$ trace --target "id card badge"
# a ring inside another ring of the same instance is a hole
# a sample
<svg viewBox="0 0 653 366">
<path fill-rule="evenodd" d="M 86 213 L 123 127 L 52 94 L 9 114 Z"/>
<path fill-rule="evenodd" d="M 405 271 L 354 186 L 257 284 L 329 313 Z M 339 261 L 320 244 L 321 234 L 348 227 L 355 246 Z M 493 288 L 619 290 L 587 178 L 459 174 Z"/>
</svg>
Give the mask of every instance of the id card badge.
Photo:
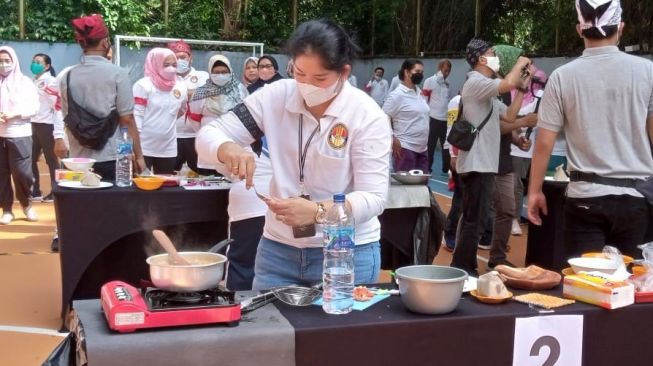
<svg viewBox="0 0 653 366">
<path fill-rule="evenodd" d="M 309 224 L 311 225 L 298 226 L 294 226 L 292 227 L 293 233 L 294 238 L 303 238 L 312 237 L 316 235 L 316 228 L 315 224 Z M 310 196 L 306 194 L 302 194 L 300 197 L 305 199 L 310 200 Z"/>
</svg>

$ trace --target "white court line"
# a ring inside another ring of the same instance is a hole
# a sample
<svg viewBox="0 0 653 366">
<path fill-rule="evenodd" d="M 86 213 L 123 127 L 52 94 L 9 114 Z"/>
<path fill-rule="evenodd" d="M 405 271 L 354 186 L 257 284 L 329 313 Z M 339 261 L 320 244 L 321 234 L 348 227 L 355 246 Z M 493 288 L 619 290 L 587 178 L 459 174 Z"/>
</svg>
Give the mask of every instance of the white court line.
<svg viewBox="0 0 653 366">
<path fill-rule="evenodd" d="M 429 178 L 430 181 L 433 181 L 444 185 L 448 185 L 448 182 L 438 180 L 433 178 Z"/>
<path fill-rule="evenodd" d="M 10 326 L 0 325 L 0 331 L 4 331 L 22 333 L 36 334 L 52 336 L 66 337 L 69 333 L 68 332 L 64 333 L 58 332 L 60 331 L 44 328 L 31 327 L 15 326 Z"/>
</svg>

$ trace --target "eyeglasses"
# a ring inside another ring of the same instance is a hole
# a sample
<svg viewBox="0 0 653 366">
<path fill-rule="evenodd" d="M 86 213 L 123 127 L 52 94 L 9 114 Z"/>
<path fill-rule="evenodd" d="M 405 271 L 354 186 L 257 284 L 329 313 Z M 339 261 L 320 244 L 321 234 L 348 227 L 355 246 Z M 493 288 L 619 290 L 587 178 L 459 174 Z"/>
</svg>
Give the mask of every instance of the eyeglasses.
<svg viewBox="0 0 653 366">
<path fill-rule="evenodd" d="M 271 64 L 268 64 L 264 65 L 258 65 L 258 69 L 272 69 L 275 67 Z"/>
</svg>

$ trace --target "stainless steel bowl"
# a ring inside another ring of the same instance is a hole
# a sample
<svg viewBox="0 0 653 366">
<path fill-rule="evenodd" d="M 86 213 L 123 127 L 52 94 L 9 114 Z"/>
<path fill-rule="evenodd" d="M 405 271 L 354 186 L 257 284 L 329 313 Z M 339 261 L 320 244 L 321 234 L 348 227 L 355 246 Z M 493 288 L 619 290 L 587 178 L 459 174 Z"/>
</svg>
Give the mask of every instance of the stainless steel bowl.
<svg viewBox="0 0 653 366">
<path fill-rule="evenodd" d="M 425 174 L 420 170 L 412 170 L 407 172 L 405 171 L 401 171 L 395 172 L 391 174 L 392 178 L 393 178 L 403 184 L 412 185 L 427 184 L 431 174 Z"/>
<path fill-rule="evenodd" d="M 433 265 L 417 265 L 398 268 L 395 272 L 402 301 L 407 308 L 414 312 L 426 314 L 442 314 L 451 312 L 455 309 L 461 297 L 464 283 L 468 276 L 465 271 L 457 268 Z"/>
<path fill-rule="evenodd" d="M 149 257 L 146 261 L 149 265 L 150 269 L 150 276 L 153 283 L 156 287 L 167 291 L 186 292 L 201 291 L 217 286 L 222 279 L 224 271 L 224 266 L 227 258 L 220 254 L 204 252 L 180 252 L 179 254 L 189 261 L 192 265 L 173 265 L 169 263 L 168 254 L 162 254 Z"/>
</svg>

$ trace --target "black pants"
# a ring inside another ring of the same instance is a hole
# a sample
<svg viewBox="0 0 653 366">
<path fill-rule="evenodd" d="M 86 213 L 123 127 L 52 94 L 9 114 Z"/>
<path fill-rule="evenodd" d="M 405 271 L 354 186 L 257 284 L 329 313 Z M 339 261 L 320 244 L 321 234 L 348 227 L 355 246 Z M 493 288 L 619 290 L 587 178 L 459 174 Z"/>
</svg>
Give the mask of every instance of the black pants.
<svg viewBox="0 0 653 366">
<path fill-rule="evenodd" d="M 447 126 L 447 121 L 437 120 L 433 118 L 430 118 L 430 124 L 428 142 L 429 170 L 432 167 L 434 158 L 434 153 L 439 140 L 442 151 L 442 172 L 447 173 L 450 169 L 450 157 L 449 150 L 442 148 L 446 140 Z"/>
<path fill-rule="evenodd" d="M 456 237 L 457 229 L 459 221 L 461 215 L 462 205 L 462 185 L 459 174 L 452 170 L 452 177 L 454 181 L 455 186 L 452 198 L 451 208 L 448 214 L 444 233 L 446 241 L 455 241 Z"/>
<path fill-rule="evenodd" d="M 470 172 L 460 175 L 463 190 L 462 209 L 462 215 L 460 222 L 459 235 L 456 242 L 456 246 L 451 264 L 451 266 L 463 269 L 473 276 L 479 275 L 476 270 L 477 266 L 477 246 L 482 233 L 486 226 L 492 201 L 494 185 L 495 174 L 491 173 Z"/>
<path fill-rule="evenodd" d="M 51 186 L 55 184 L 55 170 L 58 164 L 58 160 L 54 152 L 54 148 L 53 125 L 44 123 L 32 123 L 32 170 L 34 178 L 34 183 L 32 191 L 32 196 L 37 197 L 42 195 L 40 188 L 40 175 L 38 169 L 38 161 L 42 152 L 45 158 L 48 168 L 51 182 Z"/>
<path fill-rule="evenodd" d="M 106 161 L 104 162 L 97 162 L 93 165 L 93 169 L 95 173 L 100 175 L 103 181 L 114 183 L 115 182 L 116 168 L 116 161 Z"/>
<path fill-rule="evenodd" d="M 230 222 L 230 238 L 235 240 L 227 249 L 228 266 L 227 270 L 226 285 L 229 290 L 236 291 L 242 291 L 251 290 L 254 276 L 254 266 L 258 245 L 262 235 L 265 222 L 265 217 L 261 216 L 237 221 Z"/>
<path fill-rule="evenodd" d="M 206 176 L 212 175 L 216 175 L 218 173 L 214 170 L 198 168 L 197 164 L 198 156 L 195 147 L 195 138 L 177 138 L 177 149 L 178 151 L 175 165 L 174 170 L 179 171 L 182 167 L 184 163 L 187 163 L 188 167 L 198 174 Z"/>
<path fill-rule="evenodd" d="M 33 177 L 31 165 L 32 138 L 28 137 L 10 138 L 0 137 L 0 201 L 3 211 L 7 212 L 11 212 L 14 199 L 14 191 L 11 180 L 13 180 L 16 192 L 16 197 L 23 207 L 27 207 L 30 205 L 29 198 L 33 183 Z"/>
<path fill-rule="evenodd" d="M 616 247 L 624 254 L 635 257 L 640 257 L 641 252 L 636 246 L 643 243 L 649 220 L 649 206 L 646 199 L 625 195 L 609 195 L 600 197 L 584 198 L 567 198 L 565 202 L 564 231 L 564 238 L 567 257 L 577 257 L 586 252 L 601 251 L 604 245 L 610 245 Z"/>
<path fill-rule="evenodd" d="M 144 156 L 145 163 L 147 167 L 151 171 L 156 174 L 173 174 L 175 169 L 176 157 L 156 157 Z"/>
</svg>

